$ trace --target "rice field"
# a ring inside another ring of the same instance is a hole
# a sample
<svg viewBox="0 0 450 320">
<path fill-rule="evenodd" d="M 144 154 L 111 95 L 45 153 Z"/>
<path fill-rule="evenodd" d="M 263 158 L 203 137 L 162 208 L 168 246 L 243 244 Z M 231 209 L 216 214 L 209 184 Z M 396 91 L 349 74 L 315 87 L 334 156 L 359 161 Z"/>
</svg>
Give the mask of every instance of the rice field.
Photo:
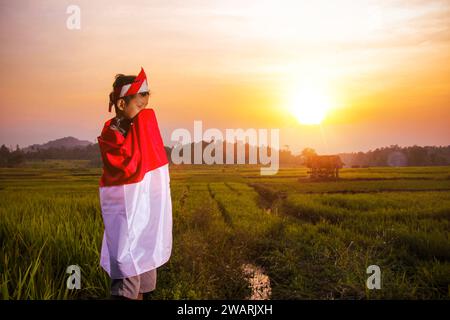
<svg viewBox="0 0 450 320">
<path fill-rule="evenodd" d="M 172 256 L 169 262 L 158 269 L 157 289 L 151 294 L 151 299 L 255 299 L 255 286 L 267 287 L 262 295 L 271 299 L 450 299 L 450 167 L 362 168 L 341 170 L 340 181 L 311 182 L 307 177 L 307 168 L 281 168 L 277 176 L 260 176 L 258 166 L 220 166 L 194 165 L 189 166 L 171 166 L 171 187 L 174 223 L 174 239 Z M 23 168 L 0 168 L 0 299 L 106 299 L 109 295 L 109 277 L 98 265 L 103 228 L 97 186 L 102 169 L 89 167 L 85 161 L 46 161 L 26 164 Z M 77 264 L 81 269 L 81 290 L 68 290 L 66 267 Z M 379 265 L 381 272 L 381 289 L 369 290 L 366 285 L 368 265 Z M 256 268 L 258 275 L 249 280 L 248 268 Z M 255 279 L 263 279 L 263 283 L 255 284 Z"/>
</svg>

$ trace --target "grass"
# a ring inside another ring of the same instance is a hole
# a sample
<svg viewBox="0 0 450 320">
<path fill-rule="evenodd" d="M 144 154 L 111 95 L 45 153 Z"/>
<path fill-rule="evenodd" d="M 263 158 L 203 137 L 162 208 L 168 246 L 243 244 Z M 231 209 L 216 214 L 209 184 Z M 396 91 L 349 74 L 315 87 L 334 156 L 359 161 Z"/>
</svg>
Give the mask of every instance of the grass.
<svg viewBox="0 0 450 320">
<path fill-rule="evenodd" d="M 248 263 L 258 266 L 269 276 L 273 299 L 450 299 L 450 167 L 366 168 L 342 170 L 340 181 L 312 182 L 306 178 L 307 168 L 282 168 L 276 176 L 260 176 L 258 166 L 171 166 L 171 187 L 174 222 L 174 239 L 172 256 L 168 263 L 158 269 L 158 283 L 152 299 L 245 299 L 251 292 L 240 266 Z M 98 196 L 98 185 L 101 169 L 91 168 L 84 161 L 44 161 L 29 163 L 21 168 L 4 168 L 0 169 L 0 294 L 1 299 L 103 299 L 109 295 L 109 278 L 99 265 L 99 256 L 103 227 Z M 81 266 L 81 290 L 66 290 L 66 268 L 73 264 Z M 373 264 L 380 266 L 382 274 L 382 290 L 366 289 L 367 267 Z"/>
</svg>

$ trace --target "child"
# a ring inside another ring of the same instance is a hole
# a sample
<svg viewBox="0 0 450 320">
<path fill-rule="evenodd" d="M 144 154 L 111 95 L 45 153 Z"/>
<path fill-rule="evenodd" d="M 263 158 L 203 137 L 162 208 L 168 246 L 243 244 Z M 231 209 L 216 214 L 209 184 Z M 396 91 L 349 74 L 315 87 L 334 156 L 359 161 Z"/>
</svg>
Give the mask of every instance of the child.
<svg viewBox="0 0 450 320">
<path fill-rule="evenodd" d="M 143 299 L 143 294 L 154 290 L 156 286 L 156 269 L 168 261 L 172 247 L 172 211 L 170 191 L 170 181 L 167 158 L 155 115 L 153 109 L 146 109 L 149 98 L 148 84 L 144 70 L 142 68 L 138 76 L 117 75 L 110 96 L 109 112 L 115 106 L 116 117 L 106 121 L 98 140 L 103 162 L 103 173 L 99 185 L 99 194 L 104 226 L 105 227 L 101 251 L 100 264 L 111 278 L 111 294 L 113 298 L 126 299 Z"/>
</svg>

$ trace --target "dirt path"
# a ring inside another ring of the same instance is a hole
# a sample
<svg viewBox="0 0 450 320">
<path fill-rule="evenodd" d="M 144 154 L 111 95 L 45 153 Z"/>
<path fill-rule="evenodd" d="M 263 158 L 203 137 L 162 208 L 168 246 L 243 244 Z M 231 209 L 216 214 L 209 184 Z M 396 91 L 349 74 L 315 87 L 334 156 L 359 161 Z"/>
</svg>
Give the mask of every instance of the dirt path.
<svg viewBox="0 0 450 320">
<path fill-rule="evenodd" d="M 251 295 L 246 299 L 251 300 L 269 300 L 271 296 L 271 288 L 270 281 L 269 277 L 265 274 L 261 268 L 251 264 L 242 265 L 243 272 L 248 281 L 252 291 Z"/>
</svg>

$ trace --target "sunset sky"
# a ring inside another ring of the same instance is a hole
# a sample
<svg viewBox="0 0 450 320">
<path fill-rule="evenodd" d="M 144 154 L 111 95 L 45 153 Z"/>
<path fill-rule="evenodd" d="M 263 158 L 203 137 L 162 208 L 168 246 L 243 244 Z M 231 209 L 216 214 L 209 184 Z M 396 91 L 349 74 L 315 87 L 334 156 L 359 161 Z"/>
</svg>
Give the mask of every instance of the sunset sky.
<svg viewBox="0 0 450 320">
<path fill-rule="evenodd" d="M 0 5 L 1 42 L 0 57 L 1 68 L 0 79 L 0 144 L 26 146 L 68 136 L 95 142 L 105 121 L 115 115 L 108 112 L 108 97 L 115 73 L 137 74 L 142 66 L 146 70 L 152 95 L 150 105 L 156 112 L 166 146 L 170 143 L 170 133 L 177 128 L 186 128 L 193 131 L 193 120 L 202 120 L 204 128 L 280 128 L 280 145 L 288 145 L 294 153 L 309 145 L 321 153 L 363 151 L 389 145 L 450 145 L 450 0 L 306 1 L 211 1 L 1 1 Z M 305 103 L 302 93 L 305 88 L 311 88 L 329 102 L 329 109 L 320 125 L 306 125 L 299 122 L 290 110 Z M 81 30 L 68 30 L 66 8 L 73 4 L 81 8 Z"/>
</svg>

